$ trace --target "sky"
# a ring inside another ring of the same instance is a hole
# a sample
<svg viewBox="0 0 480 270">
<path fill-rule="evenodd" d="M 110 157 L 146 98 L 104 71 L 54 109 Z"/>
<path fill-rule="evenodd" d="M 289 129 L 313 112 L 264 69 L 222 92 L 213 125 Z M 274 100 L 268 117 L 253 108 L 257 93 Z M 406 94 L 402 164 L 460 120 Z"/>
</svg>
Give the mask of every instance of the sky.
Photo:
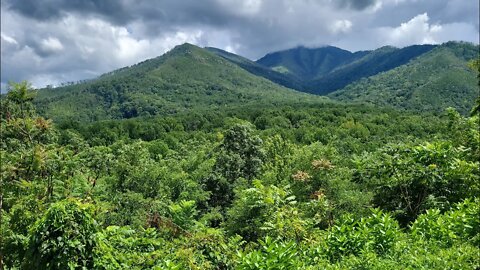
<svg viewBox="0 0 480 270">
<path fill-rule="evenodd" d="M 315 47 L 330 45 L 353 51 L 374 49 L 386 45 L 402 47 L 414 44 L 437 44 L 452 40 L 468 41 L 479 44 L 479 0 L 225 0 L 1 0 L 1 87 L 4 92 L 8 81 L 28 80 L 34 87 L 55 86 L 61 83 L 93 78 L 103 73 L 161 55 L 175 46 L 187 42 L 203 47 L 208 46 L 220 48 L 255 60 L 270 52 L 282 50 L 298 46 Z"/>
</svg>

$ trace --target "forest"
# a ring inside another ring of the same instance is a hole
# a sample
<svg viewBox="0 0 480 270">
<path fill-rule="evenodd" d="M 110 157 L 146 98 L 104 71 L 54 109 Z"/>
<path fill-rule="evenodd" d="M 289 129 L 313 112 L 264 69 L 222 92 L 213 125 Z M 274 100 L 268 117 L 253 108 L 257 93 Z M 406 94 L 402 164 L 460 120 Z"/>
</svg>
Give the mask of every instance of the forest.
<svg viewBox="0 0 480 270">
<path fill-rule="evenodd" d="M 418 112 L 371 105 L 328 102 L 322 99 L 306 103 L 299 100 L 274 104 L 265 99 L 243 106 L 233 106 L 220 110 L 193 108 L 171 114 L 137 116 L 129 119 L 103 119 L 88 122 L 69 118 L 51 119 L 39 114 L 34 104 L 37 92 L 27 82 L 11 83 L 8 94 L 1 97 L 1 166 L 0 229 L 1 264 L 6 269 L 478 269 L 480 265 L 480 180 L 480 141 L 478 104 L 467 115 L 449 107 L 440 112 Z"/>
</svg>

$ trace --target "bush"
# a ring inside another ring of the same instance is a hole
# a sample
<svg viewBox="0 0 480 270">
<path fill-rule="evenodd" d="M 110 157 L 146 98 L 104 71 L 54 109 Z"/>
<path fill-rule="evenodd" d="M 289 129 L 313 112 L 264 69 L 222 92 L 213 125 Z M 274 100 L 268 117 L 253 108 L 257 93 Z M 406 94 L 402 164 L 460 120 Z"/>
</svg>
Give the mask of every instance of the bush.
<svg viewBox="0 0 480 270">
<path fill-rule="evenodd" d="M 239 253 L 239 263 L 237 269 L 246 270 L 278 269 L 300 269 L 303 264 L 300 255 L 301 255 L 295 242 L 282 242 L 271 238 L 267 236 L 264 240 L 259 241 L 260 248 L 247 253 Z"/>
<path fill-rule="evenodd" d="M 438 209 L 430 209 L 424 214 L 420 215 L 411 227 L 411 233 L 414 238 L 424 240 L 436 242 L 437 245 L 448 247 L 452 245 L 456 241 L 467 242 L 469 241 L 478 246 L 480 238 L 480 210 L 478 198 L 472 201 L 468 199 L 463 202 L 458 204 L 450 211 L 442 215 Z"/>
<path fill-rule="evenodd" d="M 93 250 L 96 245 L 94 234 L 97 232 L 97 225 L 91 215 L 91 206 L 87 204 L 83 204 L 75 200 L 71 200 L 61 201 L 54 204 L 47 210 L 43 217 L 36 222 L 29 234 L 29 240 L 28 247 L 23 266 L 24 269 L 65 269 L 84 268 L 91 269 L 93 266 Z"/>
<path fill-rule="evenodd" d="M 357 221 L 350 216 L 346 216 L 339 225 L 335 225 L 328 231 L 326 239 L 326 253 L 330 260 L 334 261 L 338 260 L 343 256 L 352 254 L 357 255 L 364 251 L 372 251 L 379 255 L 386 254 L 392 247 L 399 238 L 401 234 L 398 223 L 388 213 L 384 213 L 380 210 L 372 210 L 372 214 L 367 218 L 363 218 Z"/>
</svg>

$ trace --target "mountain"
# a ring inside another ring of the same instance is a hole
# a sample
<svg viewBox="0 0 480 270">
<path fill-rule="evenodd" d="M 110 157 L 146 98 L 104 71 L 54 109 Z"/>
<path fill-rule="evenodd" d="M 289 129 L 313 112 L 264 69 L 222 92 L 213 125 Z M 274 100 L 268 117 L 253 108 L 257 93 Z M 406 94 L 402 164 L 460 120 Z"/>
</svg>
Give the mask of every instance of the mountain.
<svg viewBox="0 0 480 270">
<path fill-rule="evenodd" d="M 266 71 L 258 72 L 260 68 L 256 66 L 255 70 L 241 66 L 250 72 L 269 79 L 281 85 L 301 91 L 320 95 L 324 95 L 340 89 L 351 83 L 363 78 L 375 75 L 381 72 L 386 71 L 407 63 L 409 61 L 435 48 L 435 45 L 415 45 L 402 48 L 397 48 L 389 46 L 382 47 L 373 51 L 364 51 L 352 52 L 335 47 L 329 46 L 318 48 L 310 48 L 300 47 L 268 54 L 255 62 L 263 67 L 278 72 L 274 75 L 279 78 L 278 73 L 282 73 L 286 75 L 278 79 L 270 75 L 262 75 L 267 73 Z M 229 59 L 238 64 L 235 57 L 230 56 Z"/>
<path fill-rule="evenodd" d="M 241 68 L 237 65 L 209 51 L 190 44 L 184 44 L 159 57 L 148 60 L 141 63 L 105 74 L 94 80 L 70 86 L 39 90 L 36 100 L 36 106 L 39 112 L 47 117 L 59 120 L 72 119 L 82 121 L 92 121 L 106 119 L 118 119 L 142 116 L 171 114 L 192 109 L 218 110 L 229 106 L 236 106 L 255 105 L 262 106 L 296 102 L 322 102 L 323 98 L 302 93 L 283 87 L 268 80 L 254 75 Z"/>
<path fill-rule="evenodd" d="M 235 64 L 255 75 L 263 77 L 271 81 L 289 88 L 300 90 L 304 90 L 304 85 L 300 80 L 295 77 L 288 74 L 278 72 L 269 68 L 259 64 L 251 60 L 241 56 L 217 48 L 209 47 L 205 48 L 205 49 L 217 55 L 218 55 Z"/>
<path fill-rule="evenodd" d="M 351 84 L 340 90 L 328 95 L 332 98 L 343 101 L 365 102 L 381 106 L 389 106 L 420 111 L 442 111 L 449 106 L 457 108 L 460 112 L 465 113 L 472 108 L 475 98 L 479 95 L 478 80 L 474 71 L 468 68 L 467 62 L 479 57 L 479 46 L 468 43 L 456 42 L 449 42 L 436 47 L 403 65 L 382 73 L 361 80 Z"/>
<path fill-rule="evenodd" d="M 359 59 L 344 65 L 340 66 L 328 73 L 318 78 L 306 83 L 307 92 L 323 95 L 342 88 L 351 83 L 363 78 L 375 75 L 381 72 L 389 70 L 407 63 L 411 60 L 431 50 L 437 46 L 433 45 L 413 45 L 401 49 L 388 46 L 382 47 L 368 53 Z"/>
<path fill-rule="evenodd" d="M 161 56 L 105 74 L 93 80 L 74 85 L 40 90 L 36 101 L 37 110 L 45 116 L 57 120 L 73 119 L 83 121 L 130 118 L 140 116 L 165 115 L 194 110 L 219 110 L 226 107 L 253 106 L 263 107 L 284 104 L 325 102 L 326 98 L 302 93 L 291 89 L 318 94 L 327 94 L 330 98 L 345 102 L 366 102 L 382 106 L 389 106 L 420 111 L 442 111 L 450 105 L 465 113 L 472 107 L 473 101 L 478 94 L 477 80 L 474 72 L 467 67 L 467 61 L 478 57 L 478 46 L 467 43 L 450 42 L 442 45 L 416 45 L 403 48 L 383 47 L 373 51 L 353 53 L 333 47 L 310 49 L 302 47 L 270 54 L 256 62 L 216 48 L 201 48 L 188 44 L 181 45 Z"/>
<path fill-rule="evenodd" d="M 360 58 L 368 53 L 367 51 L 353 53 L 333 46 L 329 46 L 318 48 L 308 48 L 301 46 L 300 47 L 268 54 L 256 61 L 257 63 L 270 68 L 276 71 L 294 76 L 298 79 L 304 81 L 308 81 L 328 73 L 338 67 L 349 63 Z"/>
</svg>

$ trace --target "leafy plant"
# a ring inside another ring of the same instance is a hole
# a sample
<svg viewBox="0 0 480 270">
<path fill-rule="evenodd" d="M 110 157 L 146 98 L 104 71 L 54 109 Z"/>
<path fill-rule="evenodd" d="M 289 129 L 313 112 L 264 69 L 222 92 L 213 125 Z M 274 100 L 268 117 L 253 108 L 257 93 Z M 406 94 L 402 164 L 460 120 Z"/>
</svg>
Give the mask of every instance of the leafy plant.
<svg viewBox="0 0 480 270">
<path fill-rule="evenodd" d="M 271 238 L 267 236 L 264 240 L 259 240 L 259 249 L 247 253 L 241 252 L 239 254 L 239 262 L 236 269 L 240 269 L 245 270 L 252 269 L 300 269 L 303 264 L 300 258 L 300 253 L 295 242 L 282 242 Z"/>
<path fill-rule="evenodd" d="M 93 268 L 93 250 L 97 244 L 94 236 L 98 229 L 96 223 L 91 214 L 91 205 L 81 203 L 72 199 L 52 204 L 41 219 L 38 220 L 29 232 L 28 248 L 23 262 L 22 267 L 26 269 L 66 269 L 89 268 Z"/>
<path fill-rule="evenodd" d="M 379 255 L 383 255 L 389 252 L 395 243 L 401 236 L 401 232 L 398 224 L 388 213 L 384 213 L 380 210 L 373 210 L 369 217 L 356 220 L 348 216 L 344 217 L 342 221 L 337 225 L 335 225 L 328 231 L 325 244 L 327 256 L 333 261 L 339 260 L 344 256 L 352 254 L 357 255 L 365 251 L 372 251 Z"/>
</svg>

